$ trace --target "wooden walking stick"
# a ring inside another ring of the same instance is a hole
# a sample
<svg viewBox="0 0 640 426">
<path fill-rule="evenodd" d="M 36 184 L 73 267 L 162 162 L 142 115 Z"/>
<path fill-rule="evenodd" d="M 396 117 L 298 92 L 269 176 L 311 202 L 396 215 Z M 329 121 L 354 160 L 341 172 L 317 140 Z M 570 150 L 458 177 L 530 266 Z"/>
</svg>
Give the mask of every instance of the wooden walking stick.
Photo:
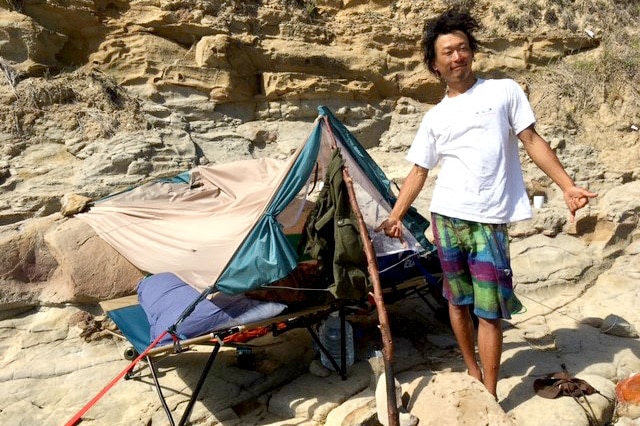
<svg viewBox="0 0 640 426">
<path fill-rule="evenodd" d="M 396 400 L 395 378 L 392 365 L 394 348 L 388 320 L 387 312 L 384 303 L 382 289 L 380 281 L 376 255 L 361 212 L 356 198 L 352 180 L 345 166 L 343 166 L 342 171 L 348 194 L 351 207 L 356 216 L 360 234 L 363 243 L 365 254 L 367 258 L 368 270 L 374 290 L 374 298 L 378 315 L 383 347 L 383 356 L 385 371 L 387 398 L 387 409 L 389 426 L 399 426 L 399 415 Z"/>
</svg>

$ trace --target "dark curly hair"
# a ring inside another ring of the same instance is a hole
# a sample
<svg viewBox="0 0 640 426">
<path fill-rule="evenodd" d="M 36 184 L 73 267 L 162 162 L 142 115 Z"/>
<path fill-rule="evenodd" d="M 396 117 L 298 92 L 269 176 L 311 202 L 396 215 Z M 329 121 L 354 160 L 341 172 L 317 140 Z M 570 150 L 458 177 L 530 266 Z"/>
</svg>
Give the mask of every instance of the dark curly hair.
<svg viewBox="0 0 640 426">
<path fill-rule="evenodd" d="M 430 72 L 437 75 L 432 66 L 436 56 L 435 47 L 435 42 L 439 35 L 450 34 L 456 31 L 460 31 L 464 33 L 468 40 L 471 51 L 475 53 L 478 45 L 477 41 L 473 35 L 473 31 L 479 28 L 479 24 L 468 12 L 455 9 L 449 9 L 437 17 L 429 20 L 425 24 L 422 43 L 423 53 L 423 59 Z"/>
</svg>

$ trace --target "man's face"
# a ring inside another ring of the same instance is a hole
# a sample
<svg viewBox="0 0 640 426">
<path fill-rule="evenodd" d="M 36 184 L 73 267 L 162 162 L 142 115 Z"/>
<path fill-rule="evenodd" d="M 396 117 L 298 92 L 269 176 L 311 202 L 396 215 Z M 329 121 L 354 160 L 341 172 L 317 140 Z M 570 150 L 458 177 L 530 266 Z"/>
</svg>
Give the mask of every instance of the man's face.
<svg viewBox="0 0 640 426">
<path fill-rule="evenodd" d="M 443 80 L 449 85 L 474 79 L 472 72 L 473 53 L 470 47 L 469 42 L 465 34 L 460 31 L 454 31 L 454 33 L 439 35 L 435 42 L 435 59 L 433 63 L 433 67 L 440 75 Z"/>
</svg>

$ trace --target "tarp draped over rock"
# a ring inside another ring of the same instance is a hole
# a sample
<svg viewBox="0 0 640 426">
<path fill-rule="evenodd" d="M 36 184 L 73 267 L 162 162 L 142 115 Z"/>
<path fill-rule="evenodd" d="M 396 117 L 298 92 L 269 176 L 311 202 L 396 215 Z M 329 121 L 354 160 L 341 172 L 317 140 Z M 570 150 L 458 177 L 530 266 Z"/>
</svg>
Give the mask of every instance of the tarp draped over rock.
<svg viewBox="0 0 640 426">
<path fill-rule="evenodd" d="M 88 212 L 76 216 L 90 224 L 100 236 L 142 270 L 151 273 L 171 271 L 193 286 L 202 290 L 215 282 L 231 257 L 252 227 L 261 213 L 275 186 L 287 169 L 285 161 L 264 158 L 206 167 L 201 165 L 192 171 L 190 185 L 170 182 L 156 182 L 144 185 L 97 203 Z"/>
</svg>

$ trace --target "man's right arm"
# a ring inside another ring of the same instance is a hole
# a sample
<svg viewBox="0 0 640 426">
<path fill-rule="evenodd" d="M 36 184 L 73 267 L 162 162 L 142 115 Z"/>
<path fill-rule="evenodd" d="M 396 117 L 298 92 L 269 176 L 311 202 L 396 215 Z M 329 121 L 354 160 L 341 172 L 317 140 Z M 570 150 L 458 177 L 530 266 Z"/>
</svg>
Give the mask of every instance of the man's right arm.
<svg viewBox="0 0 640 426">
<path fill-rule="evenodd" d="M 414 164 L 406 178 L 402 186 L 397 200 L 388 218 L 381 223 L 376 229 L 377 232 L 383 230 L 387 236 L 402 239 L 402 219 L 417 197 L 424 186 L 429 170 L 423 167 Z"/>
</svg>

